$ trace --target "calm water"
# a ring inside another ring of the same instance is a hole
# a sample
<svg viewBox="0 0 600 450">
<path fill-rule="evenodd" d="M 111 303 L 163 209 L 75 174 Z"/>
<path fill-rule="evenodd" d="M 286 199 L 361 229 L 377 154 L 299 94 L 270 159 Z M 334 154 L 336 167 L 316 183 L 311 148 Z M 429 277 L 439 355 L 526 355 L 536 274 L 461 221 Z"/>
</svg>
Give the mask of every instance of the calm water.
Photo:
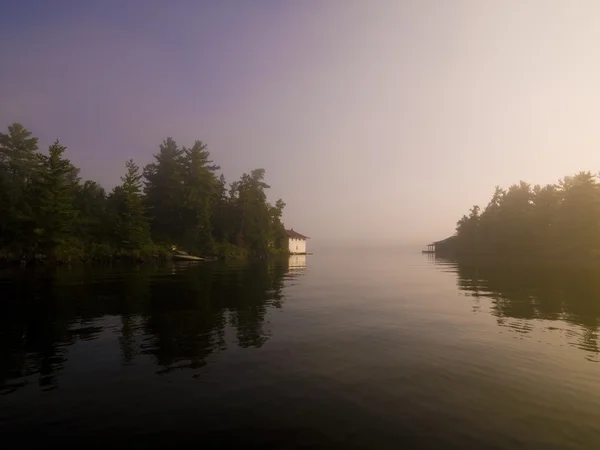
<svg viewBox="0 0 600 450">
<path fill-rule="evenodd" d="M 328 448 L 587 449 L 600 448 L 600 268 L 592 270 L 527 266 L 462 265 L 417 254 L 378 249 L 358 252 L 325 249 L 314 254 L 270 264 L 232 265 L 174 265 L 167 267 L 66 268 L 0 273 L 0 435 L 23 434 L 24 438 L 86 438 L 85 443 L 149 443 L 168 448 L 183 442 L 206 448 L 241 446 L 248 448 Z"/>
</svg>

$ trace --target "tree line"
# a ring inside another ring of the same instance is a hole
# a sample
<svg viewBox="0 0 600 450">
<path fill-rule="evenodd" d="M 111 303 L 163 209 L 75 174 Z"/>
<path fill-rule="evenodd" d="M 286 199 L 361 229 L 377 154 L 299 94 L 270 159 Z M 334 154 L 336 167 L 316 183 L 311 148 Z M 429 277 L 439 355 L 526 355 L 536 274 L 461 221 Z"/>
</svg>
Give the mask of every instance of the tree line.
<svg viewBox="0 0 600 450">
<path fill-rule="evenodd" d="M 21 124 L 15 123 L 8 127 L 8 133 L 0 133 L 0 258 L 27 261 L 40 258 L 59 261 L 98 260 L 126 257 L 141 260 L 168 256 L 174 246 L 192 253 L 206 255 L 263 257 L 271 253 L 286 251 L 287 237 L 282 221 L 284 202 L 278 199 L 273 205 L 267 201 L 266 190 L 270 187 L 265 181 L 265 169 L 255 169 L 228 185 L 223 175 L 216 175 L 220 167 L 213 162 L 205 144 L 198 140 L 190 147 L 180 146 L 171 137 L 163 141 L 152 162 L 142 169 L 132 160 L 127 161 L 120 185 L 108 192 L 98 182 L 80 179 L 78 169 L 65 156 L 66 147 L 57 140 L 43 153 L 39 151 L 37 138 Z"/>
<path fill-rule="evenodd" d="M 550 256 L 564 258 L 595 257 L 600 256 L 600 184 L 597 176 L 588 171 L 565 177 L 554 184 L 532 186 L 523 181 L 506 189 L 496 187 L 491 199 L 483 210 L 476 205 L 458 221 L 455 236 L 436 245 L 436 252 L 465 254 Z"/>
</svg>

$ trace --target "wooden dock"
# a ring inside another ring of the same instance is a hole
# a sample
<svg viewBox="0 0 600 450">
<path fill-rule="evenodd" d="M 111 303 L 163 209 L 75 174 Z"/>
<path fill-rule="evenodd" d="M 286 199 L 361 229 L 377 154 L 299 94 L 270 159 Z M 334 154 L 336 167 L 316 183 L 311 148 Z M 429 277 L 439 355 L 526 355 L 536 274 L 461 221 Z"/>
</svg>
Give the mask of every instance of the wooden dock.
<svg viewBox="0 0 600 450">
<path fill-rule="evenodd" d="M 435 254 L 435 243 L 433 243 L 427 245 L 427 250 L 422 250 L 422 253 L 425 254 Z"/>
</svg>

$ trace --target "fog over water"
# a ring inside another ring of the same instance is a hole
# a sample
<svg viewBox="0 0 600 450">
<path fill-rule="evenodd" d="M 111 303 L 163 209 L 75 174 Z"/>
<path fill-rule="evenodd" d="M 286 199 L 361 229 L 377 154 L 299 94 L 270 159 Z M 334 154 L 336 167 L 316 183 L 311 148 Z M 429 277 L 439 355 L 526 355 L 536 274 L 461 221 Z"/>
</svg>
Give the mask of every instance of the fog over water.
<svg viewBox="0 0 600 450">
<path fill-rule="evenodd" d="M 600 61 L 597 56 L 599 3 L 594 1 L 508 0 L 503 2 L 366 0 L 217 2 L 107 1 L 98 4 L 70 1 L 48 3 L 40 0 L 6 5 L 0 15 L 0 51 L 6 61 L 0 74 L 0 126 L 19 120 L 39 138 L 42 149 L 58 137 L 68 147 L 67 155 L 85 176 L 112 188 L 119 180 L 125 160 L 132 157 L 141 165 L 150 162 L 162 139 L 170 135 L 184 146 L 203 139 L 230 182 L 255 167 L 265 167 L 273 199 L 282 197 L 288 205 L 284 217 L 286 225 L 316 239 L 372 240 L 420 245 L 452 234 L 457 219 L 474 204 L 485 206 L 496 185 L 507 186 L 522 179 L 532 183 L 551 183 L 576 171 L 600 169 L 599 95 Z"/>
</svg>

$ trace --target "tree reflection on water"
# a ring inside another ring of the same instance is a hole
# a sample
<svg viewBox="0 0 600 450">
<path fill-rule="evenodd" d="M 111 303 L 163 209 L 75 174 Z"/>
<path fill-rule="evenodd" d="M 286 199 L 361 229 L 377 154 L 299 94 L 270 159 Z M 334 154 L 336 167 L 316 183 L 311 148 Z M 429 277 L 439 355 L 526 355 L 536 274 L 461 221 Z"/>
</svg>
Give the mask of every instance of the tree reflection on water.
<svg viewBox="0 0 600 450">
<path fill-rule="evenodd" d="M 497 262 L 483 260 L 477 261 L 456 261 L 437 258 L 436 263 L 457 272 L 458 288 L 473 298 L 475 310 L 481 310 L 481 298 L 490 299 L 489 312 L 497 318 L 498 325 L 507 327 L 516 332 L 526 334 L 538 329 L 562 333 L 570 344 L 586 352 L 586 358 L 596 362 L 600 353 L 598 334 L 600 323 L 600 267 L 551 264 L 545 261 Z"/>
<path fill-rule="evenodd" d="M 145 266 L 109 267 L 82 266 L 78 267 L 40 268 L 34 270 L 4 271 L 0 273 L 0 288 L 2 295 L 0 318 L 0 394 L 7 394 L 33 383 L 44 389 L 57 388 L 57 378 L 68 359 L 69 347 L 82 340 L 99 340 L 107 336 L 107 345 L 117 342 L 123 364 L 130 364 L 140 357 L 151 357 L 162 374 L 180 368 L 197 368 L 205 364 L 209 355 L 226 350 L 231 345 L 242 347 L 261 347 L 270 337 L 267 318 L 269 308 L 282 308 L 284 301 L 284 288 L 289 270 L 288 259 L 278 259 L 274 261 L 231 264 L 176 264 L 160 267 Z M 295 266 L 293 277 L 302 273 Z M 228 333 L 235 337 L 226 340 Z"/>
</svg>

